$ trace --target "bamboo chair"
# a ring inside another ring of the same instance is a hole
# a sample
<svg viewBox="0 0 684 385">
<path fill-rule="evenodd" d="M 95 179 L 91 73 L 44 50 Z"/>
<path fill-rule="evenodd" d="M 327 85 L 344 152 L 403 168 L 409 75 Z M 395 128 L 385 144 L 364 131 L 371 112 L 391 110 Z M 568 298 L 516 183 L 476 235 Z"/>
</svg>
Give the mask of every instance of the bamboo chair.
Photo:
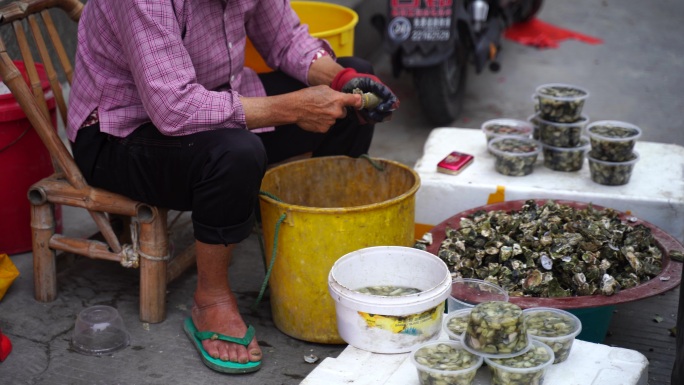
<svg viewBox="0 0 684 385">
<path fill-rule="evenodd" d="M 63 122 L 66 123 L 66 104 L 56 70 L 48 50 L 49 42 L 58 59 L 64 77 L 71 85 L 72 67 L 49 12 L 63 11 L 77 24 L 84 5 L 78 0 L 18 0 L 0 7 L 0 29 L 12 28 L 20 54 L 25 65 L 31 87 L 26 82 L 7 51 L 7 46 L 0 35 L 0 76 L 15 98 L 51 155 L 55 173 L 30 187 L 28 194 L 31 207 L 31 218 L 35 298 L 45 303 L 57 297 L 56 256 L 57 250 L 97 259 L 116 261 L 128 268 L 140 268 L 140 319 L 144 322 L 156 323 L 165 320 L 166 284 L 176 278 L 195 262 L 194 246 L 172 259 L 169 255 L 167 224 L 167 210 L 146 204 L 88 185 L 52 123 L 32 53 L 37 51 L 47 74 L 57 107 Z M 56 234 L 54 204 L 79 207 L 88 211 L 105 242 L 98 240 L 94 237 L 82 239 Z M 110 221 L 115 218 L 127 218 L 131 226 L 130 234 L 116 234 Z M 31 46 L 25 30 L 27 24 L 33 37 Z M 43 38 L 46 30 L 49 40 Z"/>
</svg>

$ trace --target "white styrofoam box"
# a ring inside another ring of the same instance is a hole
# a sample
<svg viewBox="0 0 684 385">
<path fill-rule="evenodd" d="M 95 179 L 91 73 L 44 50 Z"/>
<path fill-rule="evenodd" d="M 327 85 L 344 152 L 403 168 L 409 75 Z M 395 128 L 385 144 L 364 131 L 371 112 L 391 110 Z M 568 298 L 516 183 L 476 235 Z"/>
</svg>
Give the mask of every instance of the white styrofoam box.
<svg viewBox="0 0 684 385">
<path fill-rule="evenodd" d="M 677 145 L 637 141 L 635 149 L 641 156 L 635 166 L 629 183 L 621 186 L 607 186 L 596 183 L 591 180 L 588 162 L 585 160 L 582 170 L 575 172 L 561 172 L 551 170 L 543 166 L 543 154 L 539 156 L 532 175 L 515 177 L 500 175 L 494 168 L 495 157 L 487 151 L 485 135 L 480 130 L 457 128 L 437 128 L 432 130 L 424 147 L 424 154 L 417 162 L 414 168 L 421 178 L 421 185 L 416 195 L 416 224 L 436 225 L 462 211 L 487 204 L 490 194 L 496 193 L 498 189 L 504 193 L 505 201 L 535 198 L 579 201 L 591 203 L 624 212 L 645 220 L 662 229 L 684 244 L 684 187 L 684 147 Z M 452 151 L 460 151 L 474 155 L 475 161 L 458 175 L 448 175 L 437 172 L 437 163 Z"/>
<path fill-rule="evenodd" d="M 574 341 L 570 355 L 566 361 L 549 366 L 545 374 L 544 383 L 556 385 L 648 385 L 648 359 L 637 351 L 597 344 L 579 340 Z M 299 385 L 419 385 L 418 371 L 411 362 L 408 354 L 375 354 L 349 346 L 336 358 L 325 358 Z M 489 368 L 483 365 L 478 371 L 472 385 L 491 385 L 491 376 Z M 447 339 L 443 333 L 440 339 Z"/>
</svg>

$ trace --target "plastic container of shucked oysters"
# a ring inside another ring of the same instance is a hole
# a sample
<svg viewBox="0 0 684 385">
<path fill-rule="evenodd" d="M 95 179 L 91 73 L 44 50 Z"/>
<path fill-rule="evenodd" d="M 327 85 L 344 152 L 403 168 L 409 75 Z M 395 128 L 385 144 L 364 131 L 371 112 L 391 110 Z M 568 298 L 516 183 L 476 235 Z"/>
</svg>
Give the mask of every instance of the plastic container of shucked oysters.
<svg viewBox="0 0 684 385">
<path fill-rule="evenodd" d="M 486 121 L 481 125 L 481 129 L 484 133 L 488 142 L 497 137 L 504 136 L 513 136 L 530 137 L 533 133 L 534 127 L 532 122 L 513 119 L 500 118 L 502 119 L 494 119 Z"/>
<path fill-rule="evenodd" d="M 554 364 L 565 361 L 569 356 L 575 337 L 582 331 L 582 324 L 578 317 L 569 312 L 560 309 L 539 307 L 522 310 L 525 321 L 529 337 L 533 340 L 540 341 L 547 345 L 553 350 L 555 357 Z"/>
<path fill-rule="evenodd" d="M 536 109 L 538 109 L 540 117 L 545 120 L 554 122 L 569 123 L 576 122 L 581 119 L 581 115 L 584 104 L 586 100 L 589 96 L 589 92 L 584 88 L 569 84 L 561 83 L 550 83 L 541 85 L 536 88 L 534 96 L 537 100 L 537 104 Z"/>
<path fill-rule="evenodd" d="M 484 358 L 486 364 L 490 367 L 492 375 L 492 384 L 501 385 L 542 384 L 547 369 L 554 361 L 554 354 L 552 349 L 542 342 L 533 340 L 531 348 L 523 354 L 513 357 L 500 359 Z"/>
<path fill-rule="evenodd" d="M 581 141 L 582 133 L 589 120 L 588 115 L 582 115 L 579 121 L 568 123 L 563 123 L 548 121 L 538 117 L 537 118 L 539 130 L 539 135 L 538 140 L 547 145 L 558 147 L 575 147 L 579 145 Z"/>
<path fill-rule="evenodd" d="M 585 156 L 590 147 L 589 143 L 589 139 L 583 136 L 581 139 L 579 146 L 570 148 L 562 147 L 558 147 L 542 144 L 543 148 L 543 163 L 545 167 L 555 171 L 571 172 L 581 170 L 584 163 Z"/>
<path fill-rule="evenodd" d="M 450 340 L 458 341 L 462 341 L 463 332 L 465 333 L 472 308 L 464 308 L 449 313 L 444 317 L 443 328 L 444 332 L 446 333 Z"/>
<path fill-rule="evenodd" d="M 610 120 L 594 121 L 586 127 L 586 130 L 591 142 L 593 156 L 595 159 L 612 162 L 622 162 L 630 160 L 637 140 L 642 135 L 642 130 L 638 126 L 625 122 Z"/>
<path fill-rule="evenodd" d="M 452 280 L 451 292 L 447 302 L 447 307 L 449 314 L 450 312 L 466 308 L 471 308 L 483 302 L 494 301 L 509 301 L 508 292 L 498 285 L 484 280 L 473 278 L 467 278 L 459 277 Z M 509 251 L 503 247 L 501 251 L 502 255 Z"/>
<path fill-rule="evenodd" d="M 474 354 L 492 358 L 507 358 L 520 355 L 531 348 L 531 341 L 528 337 L 525 326 L 522 309 L 513 303 L 500 301 L 483 302 L 471 310 L 466 331 L 463 335 L 463 342 L 464 348 Z"/>
<path fill-rule="evenodd" d="M 629 183 L 633 172 L 633 168 L 639 159 L 639 155 L 636 151 L 632 152 L 631 158 L 625 161 L 619 162 L 612 162 L 600 160 L 595 157 L 592 150 L 588 153 L 587 158 L 589 163 L 591 180 L 599 184 L 615 186 Z"/>
<path fill-rule="evenodd" d="M 524 176 L 532 173 L 539 154 L 542 150 L 541 143 L 533 139 L 529 138 L 510 136 L 503 136 L 493 139 L 488 145 L 488 149 L 495 157 L 495 167 L 496 171 L 503 175 L 512 176 Z"/>
<path fill-rule="evenodd" d="M 425 343 L 418 346 L 411 353 L 410 358 L 418 372 L 419 380 L 421 385 L 445 384 L 471 385 L 478 370 L 483 362 L 483 357 L 471 353 L 464 349 L 461 343 L 457 341 L 443 340 L 438 340 Z"/>
</svg>

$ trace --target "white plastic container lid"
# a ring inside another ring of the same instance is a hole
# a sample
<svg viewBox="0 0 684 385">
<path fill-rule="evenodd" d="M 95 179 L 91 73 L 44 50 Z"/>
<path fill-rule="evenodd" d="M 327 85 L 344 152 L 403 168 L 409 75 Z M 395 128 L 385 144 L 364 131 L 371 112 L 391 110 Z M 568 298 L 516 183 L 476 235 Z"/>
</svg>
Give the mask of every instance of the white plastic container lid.
<svg viewBox="0 0 684 385">
<path fill-rule="evenodd" d="M 582 100 L 588 98 L 590 94 L 589 91 L 584 88 L 570 84 L 562 83 L 548 83 L 538 86 L 535 90 L 535 95 L 538 96 L 550 99 L 565 101 Z M 584 94 L 580 95 L 564 97 L 555 96 L 546 94 L 541 92 L 544 88 L 570 88 L 578 90 Z"/>
<path fill-rule="evenodd" d="M 541 123 L 554 126 L 561 127 L 584 126 L 589 122 L 589 116 L 585 114 L 580 115 L 580 120 L 574 122 L 555 122 L 543 119 L 540 114 L 532 115 L 532 119 L 535 119 Z"/>
<path fill-rule="evenodd" d="M 633 124 L 626 122 L 614 120 L 602 120 L 593 122 L 586 127 L 587 134 L 592 138 L 598 140 L 616 142 L 635 140 L 639 138 L 642 134 L 641 128 Z M 598 134 L 592 131 L 592 127 L 593 128 L 598 126 L 611 126 L 616 127 L 623 128 L 636 131 L 635 135 L 624 137 L 610 137 Z"/>
<path fill-rule="evenodd" d="M 485 356 L 484 360 L 490 367 L 499 369 L 500 370 L 512 373 L 525 373 L 536 372 L 544 369 L 553 363 L 555 359 L 554 351 L 547 345 L 540 341 L 532 340 L 532 348 L 543 347 L 547 352 L 549 356 L 548 360 L 541 364 L 533 367 L 523 368 L 516 368 L 504 365 L 498 363 L 493 359 Z M 522 357 L 522 354 L 518 355 Z"/>
<path fill-rule="evenodd" d="M 632 152 L 633 158 L 629 160 L 625 161 L 608 161 L 597 159 L 591 156 L 591 151 L 587 153 L 587 157 L 589 161 L 608 166 L 626 166 L 635 164 L 639 159 L 639 154 L 636 150 Z"/>
<path fill-rule="evenodd" d="M 410 357 L 411 361 L 418 370 L 438 375 L 451 376 L 463 375 L 478 370 L 481 366 L 484 360 L 485 359 L 481 356 L 473 354 L 474 364 L 470 367 L 459 370 L 441 370 L 429 367 L 416 361 L 415 355 L 421 348 L 428 347 L 440 344 L 445 344 L 457 349 L 463 349 L 463 345 L 461 342 L 452 340 L 434 340 L 422 344 L 418 346 L 411 352 Z"/>
<path fill-rule="evenodd" d="M 508 135 L 517 136 L 529 136 L 533 132 L 534 128 L 531 122 L 514 119 L 502 118 L 497 119 L 492 119 L 484 122 L 481 126 L 481 130 L 489 137 L 495 137 Z M 496 133 L 491 131 L 490 128 L 495 125 L 499 125 L 512 127 L 517 132 L 505 133 Z"/>
<path fill-rule="evenodd" d="M 557 336 L 547 336 L 539 334 L 531 334 L 528 329 L 529 336 L 542 341 L 549 342 L 557 340 L 565 340 L 569 338 L 573 338 L 581 332 L 582 328 L 582 324 L 578 317 L 571 313 L 565 310 L 545 307 L 535 307 L 523 310 L 523 316 L 525 316 L 540 312 L 549 312 L 554 313 L 561 317 L 563 317 L 572 321 L 573 327 L 572 331 L 568 334 Z"/>
<path fill-rule="evenodd" d="M 547 149 L 552 150 L 558 152 L 569 152 L 586 151 L 590 149 L 590 142 L 587 136 L 580 136 L 580 145 L 573 147 L 561 147 L 553 146 L 543 143 L 542 144 L 543 149 Z"/>
<path fill-rule="evenodd" d="M 541 152 L 542 148 L 541 144 L 539 141 L 529 138 L 518 136 L 504 135 L 506 136 L 499 136 L 491 140 L 488 144 L 488 149 L 494 154 L 498 156 L 525 157 L 536 156 Z M 518 140 L 535 147 L 534 151 L 524 152 L 514 152 L 502 151 L 494 146 L 501 141 L 511 139 Z"/>
</svg>

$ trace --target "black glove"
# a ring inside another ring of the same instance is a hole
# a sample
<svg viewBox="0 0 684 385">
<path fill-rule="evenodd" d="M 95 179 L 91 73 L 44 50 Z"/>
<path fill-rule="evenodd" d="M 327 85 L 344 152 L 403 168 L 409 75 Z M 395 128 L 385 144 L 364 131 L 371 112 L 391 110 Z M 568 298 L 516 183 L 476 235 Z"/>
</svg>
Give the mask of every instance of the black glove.
<svg viewBox="0 0 684 385">
<path fill-rule="evenodd" d="M 399 106 L 400 102 L 394 93 L 375 76 L 370 74 L 358 73 L 354 68 L 345 68 L 336 75 L 331 84 L 331 88 L 337 91 L 348 93 L 352 93 L 356 88 L 365 93 L 371 92 L 381 99 L 380 103 L 375 107 L 371 109 L 364 108 L 358 111 L 364 119 L 371 122 L 381 122 L 389 119 L 393 111 Z"/>
</svg>

